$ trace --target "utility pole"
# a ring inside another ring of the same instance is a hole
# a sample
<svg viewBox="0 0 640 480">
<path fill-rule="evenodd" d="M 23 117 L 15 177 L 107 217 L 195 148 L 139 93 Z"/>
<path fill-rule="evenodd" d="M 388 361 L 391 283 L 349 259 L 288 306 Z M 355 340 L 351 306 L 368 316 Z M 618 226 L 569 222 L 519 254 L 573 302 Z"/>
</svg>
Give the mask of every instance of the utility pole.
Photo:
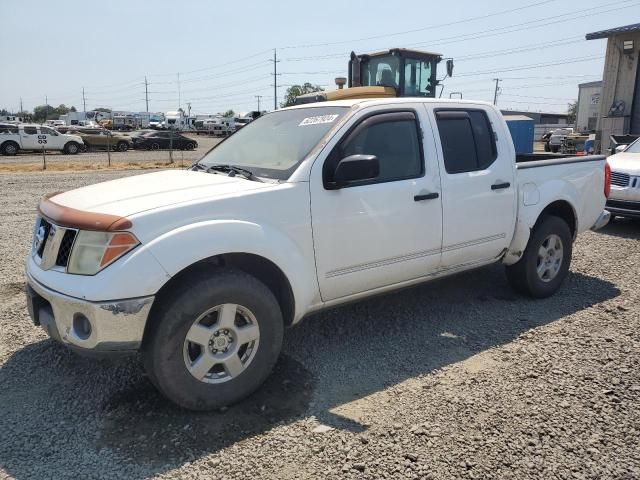
<svg viewBox="0 0 640 480">
<path fill-rule="evenodd" d="M 23 109 L 23 104 L 22 97 L 20 97 L 20 112 L 21 114 L 24 110 Z"/>
<path fill-rule="evenodd" d="M 257 111 L 260 112 L 260 100 L 262 97 L 262 95 L 256 95 L 253 97 L 257 98 Z"/>
<path fill-rule="evenodd" d="M 48 98 L 49 97 L 45 96 L 45 123 L 48 119 Z"/>
<path fill-rule="evenodd" d="M 146 110 L 147 114 L 149 112 L 148 97 L 148 83 L 146 75 L 145 77 L 145 94 Z"/>
<path fill-rule="evenodd" d="M 85 90 L 83 86 L 82 91 L 83 110 L 85 119 L 86 121 L 86 105 Z"/>
<path fill-rule="evenodd" d="M 178 72 L 177 74 L 177 78 L 178 96 L 178 111 L 180 108 L 181 104 L 181 100 L 180 81 L 180 77 Z"/>
<path fill-rule="evenodd" d="M 499 84 L 502 80 L 503 79 L 495 78 L 494 77 L 495 84 L 494 99 L 493 104 L 496 105 L 497 105 L 497 103 L 498 95 L 500 91 Z"/>
<path fill-rule="evenodd" d="M 274 78 L 274 110 L 277 110 L 278 106 L 277 101 L 277 76 L 279 75 L 277 72 L 277 63 L 279 63 L 279 60 L 277 60 L 277 53 L 275 47 L 274 49 L 274 54 L 273 59 L 268 61 L 272 61 L 274 66 L 274 71 L 272 74 Z"/>
</svg>

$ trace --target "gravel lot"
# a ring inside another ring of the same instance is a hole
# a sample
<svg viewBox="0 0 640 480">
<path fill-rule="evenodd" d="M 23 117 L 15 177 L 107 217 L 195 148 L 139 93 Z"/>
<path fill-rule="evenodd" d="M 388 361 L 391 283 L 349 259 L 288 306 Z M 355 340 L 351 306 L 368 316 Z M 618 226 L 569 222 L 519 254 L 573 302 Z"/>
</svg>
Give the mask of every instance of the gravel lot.
<svg viewBox="0 0 640 480">
<path fill-rule="evenodd" d="M 112 165 L 123 164 L 138 164 L 162 162 L 170 162 L 170 152 L 166 150 L 153 151 L 143 150 L 129 150 L 125 152 L 111 152 L 111 159 Z M 108 166 L 108 155 L 106 150 L 96 150 L 90 152 L 80 153 L 76 155 L 67 155 L 60 152 L 46 152 L 46 160 L 47 164 L 63 163 L 86 164 Z M 199 147 L 192 151 L 183 151 L 179 150 L 173 151 L 173 160 L 178 164 L 183 163 L 187 165 L 202 157 L 208 150 L 221 141 L 221 138 L 204 135 L 187 134 L 187 136 L 195 140 Z M 37 164 L 42 165 L 43 161 L 42 153 L 36 152 L 24 152 L 14 156 L 0 156 L 0 165 L 28 165 Z"/>
<path fill-rule="evenodd" d="M 287 332 L 282 358 L 269 382 L 248 401 L 220 412 L 196 414 L 178 410 L 159 397 L 134 358 L 111 362 L 81 358 L 51 341 L 29 322 L 23 297 L 23 260 L 29 246 L 35 203 L 44 192 L 63 190 L 129 173 L 90 172 L 1 175 L 0 282 L 0 478 L 279 478 L 338 478 L 640 479 L 640 223 L 618 222 L 597 233 L 586 233 L 576 243 L 571 275 L 555 297 L 535 302 L 512 293 L 499 265 L 318 314 Z"/>
</svg>

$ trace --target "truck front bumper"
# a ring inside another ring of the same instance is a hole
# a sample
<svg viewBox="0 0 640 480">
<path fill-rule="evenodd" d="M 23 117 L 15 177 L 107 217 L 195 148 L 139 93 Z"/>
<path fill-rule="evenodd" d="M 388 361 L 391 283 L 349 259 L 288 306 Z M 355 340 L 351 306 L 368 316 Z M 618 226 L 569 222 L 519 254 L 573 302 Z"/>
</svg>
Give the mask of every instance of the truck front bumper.
<svg viewBox="0 0 640 480">
<path fill-rule="evenodd" d="M 140 348 L 147 319 L 155 296 L 100 302 L 91 302 L 64 295 L 48 288 L 36 281 L 31 275 L 27 274 L 26 296 L 29 313 L 35 325 L 41 326 L 50 337 L 67 346 L 80 350 L 102 352 L 119 352 L 134 351 Z"/>
<path fill-rule="evenodd" d="M 612 214 L 625 217 L 634 218 L 640 218 L 640 201 L 631 201 L 623 200 L 609 199 L 607 203 L 605 208 Z"/>
</svg>

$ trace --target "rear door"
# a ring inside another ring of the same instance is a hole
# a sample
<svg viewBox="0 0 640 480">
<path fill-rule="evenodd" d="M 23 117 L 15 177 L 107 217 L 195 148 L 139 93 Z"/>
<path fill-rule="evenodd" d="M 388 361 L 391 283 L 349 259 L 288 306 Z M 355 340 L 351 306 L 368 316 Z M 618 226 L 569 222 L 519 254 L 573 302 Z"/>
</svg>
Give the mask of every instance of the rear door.
<svg viewBox="0 0 640 480">
<path fill-rule="evenodd" d="M 37 126 L 24 126 L 20 131 L 21 141 L 23 149 L 32 150 L 39 150 L 43 148 L 43 145 L 46 149 L 46 144 L 43 144 L 41 139 L 37 138 L 39 134 Z"/>
<path fill-rule="evenodd" d="M 434 114 L 440 146 L 440 162 L 442 175 L 443 239 L 442 268 L 447 269 L 469 264 L 480 263 L 496 258 L 508 247 L 515 227 L 516 206 L 515 163 L 515 153 L 510 140 L 506 141 L 509 134 L 503 122 L 492 109 L 480 107 L 474 108 L 446 108 L 435 108 Z"/>
</svg>

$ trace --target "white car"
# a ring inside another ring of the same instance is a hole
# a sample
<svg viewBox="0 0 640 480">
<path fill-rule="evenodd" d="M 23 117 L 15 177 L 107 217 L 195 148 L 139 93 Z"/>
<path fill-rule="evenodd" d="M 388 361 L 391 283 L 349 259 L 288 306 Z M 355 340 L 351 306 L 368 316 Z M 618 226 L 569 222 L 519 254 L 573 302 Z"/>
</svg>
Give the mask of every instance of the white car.
<svg viewBox="0 0 640 480">
<path fill-rule="evenodd" d="M 25 124 L 15 125 L 3 124 L 0 128 L 0 152 L 4 155 L 15 155 L 21 150 L 40 150 L 54 151 L 58 150 L 68 154 L 76 154 L 81 151 L 83 145 L 83 141 L 81 137 L 77 135 L 62 134 L 49 127 L 41 125 L 33 125 Z"/>
<path fill-rule="evenodd" d="M 623 151 L 609 157 L 608 162 L 611 167 L 611 193 L 606 205 L 606 209 L 614 215 L 618 216 L 634 218 L 640 218 L 640 139 L 632 143 Z"/>
<path fill-rule="evenodd" d="M 77 350 L 112 353 L 140 350 L 150 379 L 165 396 L 183 407 L 196 410 L 213 409 L 236 402 L 261 386 L 279 356 L 284 328 L 321 309 L 497 262 L 504 264 L 512 287 L 532 297 L 545 297 L 557 292 L 569 269 L 573 241 L 579 233 L 606 225 L 609 215 L 604 209 L 609 179 L 604 155 L 540 160 L 531 155 L 517 159 L 511 137 L 500 111 L 485 102 L 406 98 L 325 102 L 294 107 L 266 114 L 217 145 L 189 170 L 171 170 L 120 179 L 47 196 L 40 202 L 33 243 L 26 265 L 28 308 L 35 324 L 43 327 L 52 338 Z"/>
</svg>

